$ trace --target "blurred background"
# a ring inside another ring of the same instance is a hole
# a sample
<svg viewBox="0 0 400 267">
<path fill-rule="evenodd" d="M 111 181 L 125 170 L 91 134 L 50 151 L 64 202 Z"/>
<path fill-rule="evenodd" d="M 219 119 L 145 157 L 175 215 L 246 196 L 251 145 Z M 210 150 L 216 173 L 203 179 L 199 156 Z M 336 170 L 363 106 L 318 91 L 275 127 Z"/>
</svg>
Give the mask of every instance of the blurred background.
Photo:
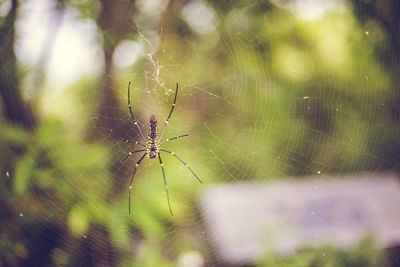
<svg viewBox="0 0 400 267">
<path fill-rule="evenodd" d="M 202 192 L 216 184 L 233 184 L 305 179 L 310 176 L 324 177 L 359 172 L 383 172 L 398 173 L 400 169 L 400 73 L 400 3 L 396 0 L 267 0 L 263 1 L 153 0 L 118 1 L 104 0 L 38 0 L 34 1 L 0 0 L 0 124 L 0 266 L 218 266 L 213 245 L 203 222 L 199 201 Z M 174 217 L 170 215 L 158 160 L 144 159 L 135 176 L 131 201 L 132 215 L 128 215 L 128 186 L 138 155 L 121 164 L 122 157 L 139 147 L 122 140 L 141 140 L 131 120 L 127 103 L 127 92 L 129 80 L 134 114 L 146 135 L 151 114 L 157 115 L 162 126 L 173 102 L 176 81 L 180 86 L 176 106 L 165 133 L 166 138 L 184 134 L 190 136 L 164 144 L 166 149 L 171 150 L 188 163 L 203 181 L 203 185 L 175 158 L 166 153 L 163 158 Z M 248 264 L 264 266 L 384 266 L 391 261 L 388 251 L 382 251 L 370 240 L 364 241 L 349 251 L 314 248 L 283 258 L 268 253 Z"/>
</svg>

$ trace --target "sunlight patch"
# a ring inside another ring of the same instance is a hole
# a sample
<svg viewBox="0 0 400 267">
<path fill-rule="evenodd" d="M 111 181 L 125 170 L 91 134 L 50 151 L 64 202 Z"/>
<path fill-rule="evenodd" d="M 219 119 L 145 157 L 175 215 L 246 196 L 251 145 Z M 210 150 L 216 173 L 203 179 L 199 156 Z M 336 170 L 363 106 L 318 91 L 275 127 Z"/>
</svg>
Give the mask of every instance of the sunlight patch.
<svg viewBox="0 0 400 267">
<path fill-rule="evenodd" d="M 277 5 L 291 10 L 294 14 L 300 18 L 305 21 L 310 21 L 322 19 L 326 14 L 332 11 L 337 11 L 341 12 L 348 9 L 347 4 L 342 0 L 326 0 L 322 1 L 318 0 L 298 0 L 290 1 L 274 0 L 273 2 Z"/>
<path fill-rule="evenodd" d="M 286 46 L 282 46 L 274 53 L 273 60 L 273 65 L 276 72 L 278 76 L 282 78 L 294 81 L 306 81 L 313 77 L 314 71 L 314 64 L 312 58 L 306 53 L 294 48 Z"/>
<path fill-rule="evenodd" d="M 216 19 L 213 10 L 201 2 L 190 2 L 183 8 L 182 13 L 183 16 L 192 29 L 198 33 L 202 34 L 211 32 L 215 31 Z"/>
<path fill-rule="evenodd" d="M 123 40 L 125 41 L 120 42 L 118 46 L 117 46 L 113 55 L 113 63 L 118 67 L 125 68 L 123 67 L 128 67 L 132 65 L 136 62 L 143 56 L 144 52 L 144 47 L 142 42 L 138 42 L 127 40 Z"/>
</svg>

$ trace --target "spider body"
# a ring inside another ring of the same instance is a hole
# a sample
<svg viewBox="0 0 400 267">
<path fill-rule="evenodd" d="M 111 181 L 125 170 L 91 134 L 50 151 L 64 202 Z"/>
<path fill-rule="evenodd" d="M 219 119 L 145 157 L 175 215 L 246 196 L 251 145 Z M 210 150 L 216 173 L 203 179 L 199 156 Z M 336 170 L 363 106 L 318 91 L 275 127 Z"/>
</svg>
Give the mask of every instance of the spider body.
<svg viewBox="0 0 400 267">
<path fill-rule="evenodd" d="M 153 114 L 150 119 L 150 130 L 148 135 L 149 139 L 147 142 L 146 153 L 147 151 L 147 156 L 152 159 L 152 158 L 156 158 L 158 153 L 159 153 L 159 146 L 157 138 L 157 131 L 156 133 L 157 125 L 157 119 Z"/>
<path fill-rule="evenodd" d="M 160 152 L 165 152 L 170 154 L 179 160 L 183 164 L 187 167 L 200 183 L 202 182 L 188 164 L 186 163 L 173 152 L 162 148 L 161 147 L 164 143 L 180 138 L 188 136 L 188 134 L 177 136 L 172 138 L 168 138 L 161 142 L 162 137 L 169 120 L 174 109 L 176 101 L 178 89 L 178 83 L 176 83 L 176 90 L 174 99 L 174 103 L 172 105 L 171 110 L 164 124 L 160 137 L 157 136 L 157 119 L 153 114 L 150 118 L 150 128 L 148 138 L 145 138 L 133 114 L 132 109 L 130 102 L 130 86 L 131 82 L 129 82 L 128 89 L 128 105 L 133 122 L 133 123 L 137 128 L 141 136 L 145 143 L 143 143 L 136 141 L 124 140 L 128 143 L 133 143 L 140 146 L 144 147 L 144 149 L 141 149 L 130 152 L 123 158 L 122 163 L 124 163 L 127 158 L 139 152 L 144 152 L 144 153 L 137 162 L 134 169 L 131 179 L 129 187 L 129 214 L 131 213 L 130 202 L 130 198 L 132 187 L 133 179 L 140 164 L 145 157 L 146 156 L 151 159 L 158 157 L 162 171 L 165 189 L 169 208 L 171 215 L 173 215 L 170 203 L 168 192 L 168 187 L 167 182 L 165 176 L 164 165 L 161 159 Z"/>
</svg>

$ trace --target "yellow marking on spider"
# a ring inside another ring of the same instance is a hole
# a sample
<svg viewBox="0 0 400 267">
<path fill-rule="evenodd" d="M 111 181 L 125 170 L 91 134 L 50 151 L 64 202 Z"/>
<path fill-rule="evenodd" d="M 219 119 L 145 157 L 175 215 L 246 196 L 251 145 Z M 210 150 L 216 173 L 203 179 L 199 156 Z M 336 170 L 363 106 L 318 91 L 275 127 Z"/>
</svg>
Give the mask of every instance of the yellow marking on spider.
<svg viewBox="0 0 400 267">
<path fill-rule="evenodd" d="M 132 186 L 129 186 L 129 190 L 133 189 L 132 188 Z"/>
<path fill-rule="evenodd" d="M 168 124 L 168 120 L 167 120 L 164 122 Z"/>
<path fill-rule="evenodd" d="M 189 167 L 189 164 L 185 164 L 186 167 Z"/>
<path fill-rule="evenodd" d="M 140 165 L 136 163 L 136 167 L 138 167 Z"/>
<path fill-rule="evenodd" d="M 172 106 L 175 106 L 175 104 L 172 104 Z"/>
<path fill-rule="evenodd" d="M 175 155 L 175 153 L 173 152 L 171 152 L 171 155 Z"/>
<path fill-rule="evenodd" d="M 164 165 L 165 164 L 161 163 L 160 166 L 163 167 Z"/>
<path fill-rule="evenodd" d="M 137 123 L 138 122 L 134 121 L 134 125 L 137 125 Z"/>
<path fill-rule="evenodd" d="M 130 152 L 127 154 L 131 155 L 134 153 Z"/>
</svg>

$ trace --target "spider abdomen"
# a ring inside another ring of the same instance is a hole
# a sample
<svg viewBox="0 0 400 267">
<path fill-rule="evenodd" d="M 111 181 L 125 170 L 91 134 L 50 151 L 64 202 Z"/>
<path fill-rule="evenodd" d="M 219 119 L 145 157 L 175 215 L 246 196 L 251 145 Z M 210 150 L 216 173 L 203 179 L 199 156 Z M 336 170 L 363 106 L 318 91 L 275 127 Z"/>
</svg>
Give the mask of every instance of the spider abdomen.
<svg viewBox="0 0 400 267">
<path fill-rule="evenodd" d="M 159 151 L 159 146 L 157 140 L 157 130 L 156 132 L 157 124 L 157 119 L 153 114 L 150 118 L 150 130 L 148 135 L 149 137 L 149 139 L 147 143 L 147 149 L 148 157 L 150 158 L 156 158 Z"/>
<path fill-rule="evenodd" d="M 157 130 L 156 132 L 157 124 L 157 119 L 153 114 L 150 118 L 150 131 L 148 135 L 150 140 L 154 142 L 157 137 Z"/>
</svg>

